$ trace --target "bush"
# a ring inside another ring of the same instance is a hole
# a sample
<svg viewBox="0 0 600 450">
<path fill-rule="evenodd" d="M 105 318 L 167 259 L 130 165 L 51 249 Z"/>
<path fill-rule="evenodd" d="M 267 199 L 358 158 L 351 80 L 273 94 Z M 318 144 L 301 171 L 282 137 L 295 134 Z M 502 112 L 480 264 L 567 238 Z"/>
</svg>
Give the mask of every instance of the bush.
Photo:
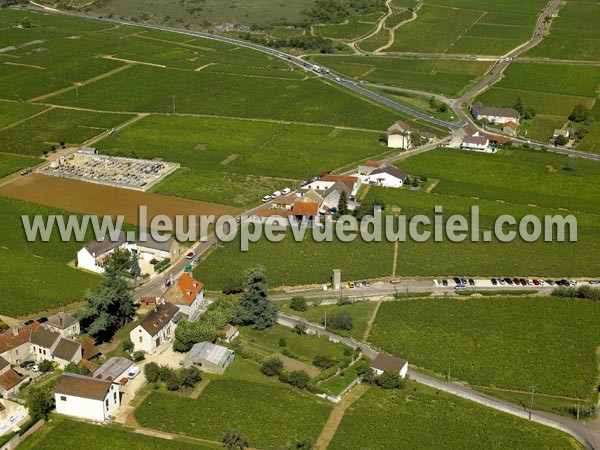
<svg viewBox="0 0 600 450">
<path fill-rule="evenodd" d="M 157 363 L 153 362 L 150 362 L 145 365 L 144 369 L 144 373 L 145 377 L 149 383 L 155 383 L 158 381 L 160 373 L 160 369 Z"/>
<path fill-rule="evenodd" d="M 178 378 L 176 374 L 171 370 L 168 370 L 170 371 L 166 374 L 165 385 L 168 391 L 175 391 L 179 389 L 180 385 L 179 379 Z"/>
<path fill-rule="evenodd" d="M 346 311 L 339 312 L 341 313 L 331 315 L 328 319 L 327 324 L 330 328 L 337 330 L 343 330 L 350 331 L 353 327 L 353 319 L 350 314 Z"/>
<path fill-rule="evenodd" d="M 308 310 L 308 305 L 304 297 L 298 296 L 300 297 L 294 297 L 291 299 L 290 308 L 296 311 L 298 311 L 303 312 Z"/>
<path fill-rule="evenodd" d="M 287 342 L 285 338 L 280 338 L 279 343 L 279 347 L 285 347 L 287 346 Z"/>
<path fill-rule="evenodd" d="M 42 362 L 38 364 L 39 370 L 43 373 L 47 373 L 54 370 L 54 366 L 52 362 L 48 360 L 43 360 Z"/>
<path fill-rule="evenodd" d="M 137 351 L 133 353 L 133 360 L 136 362 L 142 361 L 145 359 L 144 352 L 142 351 Z"/>
<path fill-rule="evenodd" d="M 288 383 L 291 385 L 296 387 L 300 389 L 305 389 L 310 381 L 310 376 L 304 369 L 299 371 L 293 371 L 289 374 L 289 378 Z"/>
<path fill-rule="evenodd" d="M 325 370 L 330 368 L 336 366 L 338 361 L 336 359 L 329 355 L 319 355 L 314 358 L 313 363 L 314 366 L 322 370 Z"/>
<path fill-rule="evenodd" d="M 396 373 L 386 371 L 376 378 L 376 384 L 384 389 L 403 389 L 405 384 L 404 380 Z"/>
<path fill-rule="evenodd" d="M 180 374 L 180 382 L 182 386 L 187 387 L 194 387 L 197 383 L 201 381 L 201 373 L 197 368 L 192 366 L 192 367 L 182 370 Z"/>
<path fill-rule="evenodd" d="M 280 374 L 283 369 L 283 364 L 281 360 L 277 357 L 273 357 L 268 359 L 263 362 L 260 368 L 261 373 L 267 376 L 276 376 Z"/>
<path fill-rule="evenodd" d="M 128 353 L 132 351 L 130 350 L 133 350 L 134 346 L 130 339 L 125 339 L 121 344 L 121 346 L 122 350 Z"/>
</svg>

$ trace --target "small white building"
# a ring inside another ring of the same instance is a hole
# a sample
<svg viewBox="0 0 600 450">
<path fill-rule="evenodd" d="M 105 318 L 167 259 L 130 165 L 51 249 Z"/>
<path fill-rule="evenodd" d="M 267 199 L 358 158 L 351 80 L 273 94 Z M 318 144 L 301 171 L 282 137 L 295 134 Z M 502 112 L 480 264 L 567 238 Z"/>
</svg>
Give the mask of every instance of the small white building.
<svg viewBox="0 0 600 450">
<path fill-rule="evenodd" d="M 364 180 L 364 184 L 376 185 L 386 187 L 399 188 L 403 186 L 405 181 L 408 176 L 406 173 L 395 167 L 391 166 L 387 166 L 373 170 Z"/>
<path fill-rule="evenodd" d="M 57 413 L 82 419 L 92 420 L 98 422 L 104 422 L 112 418 L 120 406 L 120 384 L 76 374 L 64 373 L 55 389 L 55 403 Z"/>
<path fill-rule="evenodd" d="M 239 335 L 240 334 L 238 329 L 234 326 L 232 324 L 228 323 L 223 329 L 217 331 L 220 338 L 223 342 L 230 343 L 234 341 Z"/>
<path fill-rule="evenodd" d="M 153 239 L 149 233 L 143 241 L 139 240 L 126 244 L 126 248 L 134 253 L 137 253 L 139 258 L 149 262 L 153 260 L 160 261 L 169 258 L 173 261 L 179 254 L 179 247 L 176 240 L 172 237 L 163 242 Z"/>
<path fill-rule="evenodd" d="M 229 365 L 234 361 L 235 353 L 226 347 L 208 342 L 202 342 L 194 345 L 190 351 L 186 355 L 184 361 L 184 367 L 188 368 L 193 366 L 206 373 L 223 374 Z"/>
<path fill-rule="evenodd" d="M 465 136 L 462 141 L 461 146 L 462 149 L 471 150 L 490 153 L 493 152 L 489 145 L 489 140 L 487 136 L 479 135 L 475 136 Z"/>
<path fill-rule="evenodd" d="M 125 232 L 121 231 L 117 239 L 113 240 L 108 236 L 98 240 L 89 243 L 79 250 L 77 254 L 77 267 L 97 273 L 104 273 L 103 262 L 107 255 L 111 253 L 118 248 L 124 247 L 127 245 Z"/>
<path fill-rule="evenodd" d="M 188 316 L 190 322 L 196 321 L 201 313 L 207 308 L 208 303 L 204 298 L 204 284 L 193 277 L 191 273 L 185 272 L 179 278 L 164 294 L 162 298 L 163 302 L 170 303 L 178 306 L 180 311 Z"/>
<path fill-rule="evenodd" d="M 387 131 L 387 146 L 390 148 L 397 148 L 408 149 L 411 144 L 411 130 L 409 126 L 403 122 L 399 120 L 390 126 Z"/>
<path fill-rule="evenodd" d="M 484 119 L 493 124 L 504 124 L 511 121 L 518 124 L 520 120 L 520 115 L 518 111 L 513 108 L 499 108 L 486 106 L 479 102 L 470 106 L 470 110 L 475 120 L 479 121 Z"/>
<path fill-rule="evenodd" d="M 143 351 L 147 353 L 153 353 L 161 343 L 173 338 L 176 325 L 176 317 L 179 312 L 179 307 L 171 303 L 162 303 L 149 312 L 136 327 L 131 330 L 130 335 L 130 339 L 134 346 L 134 351 Z"/>
<path fill-rule="evenodd" d="M 67 338 L 72 338 L 80 334 L 80 322 L 76 318 L 69 314 L 64 312 L 61 312 L 48 318 L 48 321 L 45 325 L 52 331 L 59 333 L 62 337 Z"/>
<path fill-rule="evenodd" d="M 379 353 L 373 362 L 372 361 L 371 367 L 375 373 L 375 374 L 379 376 L 385 372 L 390 372 L 399 374 L 401 378 L 405 378 L 407 374 L 408 368 L 408 362 L 405 360 L 383 353 Z"/>
<path fill-rule="evenodd" d="M 93 372 L 92 377 L 96 379 L 114 382 L 121 384 L 124 379 L 127 380 L 127 376 L 134 366 L 134 362 L 124 357 L 111 357 L 101 366 Z"/>
</svg>

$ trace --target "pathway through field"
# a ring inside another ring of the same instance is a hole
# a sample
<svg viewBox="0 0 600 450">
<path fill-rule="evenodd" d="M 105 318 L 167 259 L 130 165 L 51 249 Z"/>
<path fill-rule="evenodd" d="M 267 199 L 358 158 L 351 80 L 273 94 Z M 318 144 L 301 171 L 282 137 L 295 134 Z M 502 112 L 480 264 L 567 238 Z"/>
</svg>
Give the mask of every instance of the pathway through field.
<svg viewBox="0 0 600 450">
<path fill-rule="evenodd" d="M 346 410 L 364 394 L 368 390 L 370 385 L 360 383 L 352 389 L 342 398 L 341 402 L 334 407 L 315 445 L 315 450 L 323 450 L 327 449 L 337 430 L 342 420 Z"/>
<path fill-rule="evenodd" d="M 382 302 L 378 301 L 377 303 L 376 301 L 376 306 L 370 318 L 367 323 L 367 326 L 363 335 L 362 340 L 366 342 L 371 329 L 378 312 L 380 306 Z"/>
</svg>

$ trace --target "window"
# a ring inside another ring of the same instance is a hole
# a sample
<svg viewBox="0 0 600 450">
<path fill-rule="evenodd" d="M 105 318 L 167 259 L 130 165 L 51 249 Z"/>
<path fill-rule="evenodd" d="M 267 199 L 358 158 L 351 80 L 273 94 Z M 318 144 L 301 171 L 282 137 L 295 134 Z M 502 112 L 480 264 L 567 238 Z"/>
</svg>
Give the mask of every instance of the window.
<svg viewBox="0 0 600 450">
<path fill-rule="evenodd" d="M 63 401 L 67 401 L 67 400 L 66 396 L 60 396 L 60 400 Z"/>
<path fill-rule="evenodd" d="M 114 401 L 117 402 L 117 392 L 114 392 Z"/>
<path fill-rule="evenodd" d="M 142 343 L 143 342 L 143 338 L 141 335 L 139 338 L 139 342 Z"/>
<path fill-rule="evenodd" d="M 109 408 L 109 401 L 107 398 L 105 401 L 106 408 Z"/>
</svg>

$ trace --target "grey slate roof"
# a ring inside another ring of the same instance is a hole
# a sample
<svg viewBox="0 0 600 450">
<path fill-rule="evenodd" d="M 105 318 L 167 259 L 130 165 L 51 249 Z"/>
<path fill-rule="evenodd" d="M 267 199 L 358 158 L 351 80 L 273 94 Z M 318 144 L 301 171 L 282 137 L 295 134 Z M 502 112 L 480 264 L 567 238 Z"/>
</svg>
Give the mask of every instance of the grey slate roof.
<svg viewBox="0 0 600 450">
<path fill-rule="evenodd" d="M 84 247 L 94 256 L 99 256 L 104 254 L 120 246 L 126 242 L 126 235 L 124 231 L 120 231 L 117 241 L 112 241 L 109 235 L 105 236 L 103 239 L 90 242 Z"/>
<path fill-rule="evenodd" d="M 49 318 L 48 323 L 54 327 L 62 330 L 66 329 L 78 322 L 78 320 L 68 313 L 61 312 L 55 315 L 54 315 Z"/>
<path fill-rule="evenodd" d="M 408 174 L 395 167 L 391 166 L 384 166 L 386 167 L 379 168 L 373 171 L 370 175 L 372 175 L 383 174 L 383 173 L 391 175 L 399 179 L 405 180 L 407 178 Z"/>
<path fill-rule="evenodd" d="M 233 351 L 226 347 L 207 342 L 202 342 L 194 345 L 186 356 L 186 359 L 198 359 L 206 361 L 216 365 L 221 366 L 228 360 Z"/>
<path fill-rule="evenodd" d="M 375 359 L 372 364 L 372 368 L 384 371 L 396 372 L 400 372 L 404 366 L 408 363 L 407 361 L 384 353 L 379 353 Z"/>
<path fill-rule="evenodd" d="M 111 381 L 119 381 L 117 378 L 130 368 L 134 363 L 130 360 L 124 357 L 112 357 L 105 362 L 102 366 L 95 371 L 92 376 L 95 378 L 100 379 Z"/>
<path fill-rule="evenodd" d="M 40 326 L 38 329 L 32 332 L 30 342 L 35 345 L 45 348 L 51 348 L 54 344 L 60 337 L 60 334 L 49 330 L 45 326 Z"/>
<path fill-rule="evenodd" d="M 53 353 L 53 357 L 68 361 L 72 361 L 78 352 L 81 352 L 81 345 L 77 342 L 67 339 L 61 338 Z"/>
<path fill-rule="evenodd" d="M 138 240 L 135 242 L 138 247 L 143 247 L 166 252 L 170 251 L 173 241 L 173 237 L 170 237 L 166 242 L 160 242 L 154 239 L 151 234 L 147 234 L 144 241 Z"/>
</svg>

